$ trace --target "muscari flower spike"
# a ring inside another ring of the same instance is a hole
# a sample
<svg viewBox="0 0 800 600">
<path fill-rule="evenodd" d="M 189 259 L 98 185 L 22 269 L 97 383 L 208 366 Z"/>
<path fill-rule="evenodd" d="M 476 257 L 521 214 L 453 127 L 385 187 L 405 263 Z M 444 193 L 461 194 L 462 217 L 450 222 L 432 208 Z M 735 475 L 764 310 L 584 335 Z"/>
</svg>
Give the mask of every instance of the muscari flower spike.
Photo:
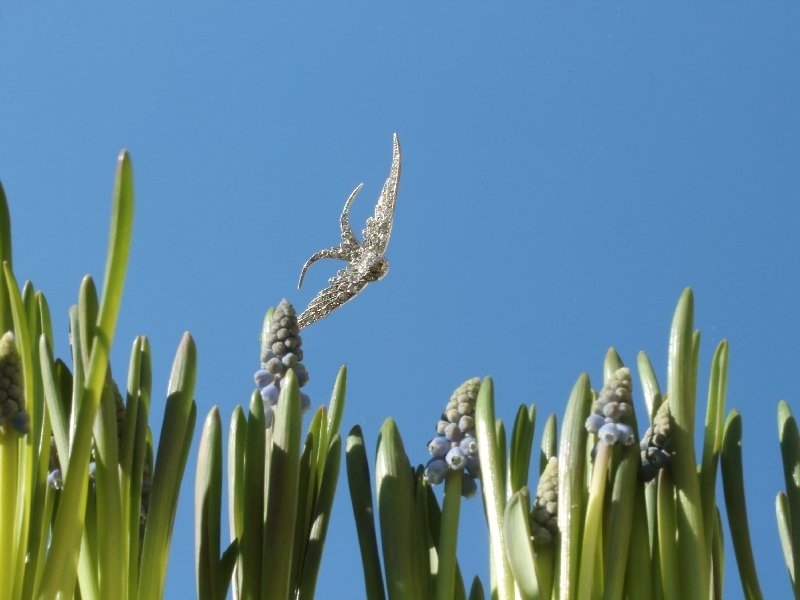
<svg viewBox="0 0 800 600">
<path fill-rule="evenodd" d="M 548 545 L 553 543 L 553 539 L 558 533 L 557 515 L 558 468 L 558 459 L 551 456 L 540 477 L 535 498 L 530 513 L 530 521 L 533 545 Z"/>
<path fill-rule="evenodd" d="M 427 482 L 433 485 L 441 483 L 445 478 L 449 470 L 462 472 L 462 496 L 472 497 L 477 491 L 476 479 L 480 476 L 480 464 L 475 429 L 474 413 L 480 382 L 480 378 L 473 378 L 466 381 L 455 390 L 444 410 L 436 428 L 437 435 L 428 442 L 428 451 L 431 457 L 425 468 L 424 477 Z"/>
<path fill-rule="evenodd" d="M 632 427 L 626 423 L 622 422 L 633 414 L 631 373 L 627 367 L 622 367 L 613 373 L 609 378 L 592 406 L 592 411 L 585 423 L 586 429 L 598 436 L 598 443 L 604 443 L 608 445 L 619 443 L 625 445 L 633 444 L 635 440 L 635 433 Z"/>
<path fill-rule="evenodd" d="M 0 339 L 0 427 L 4 432 L 8 432 L 10 428 L 20 435 L 24 435 L 28 433 L 30 422 L 29 416 L 25 409 L 23 377 L 21 359 L 17 350 L 13 332 L 7 331 Z"/>
<path fill-rule="evenodd" d="M 295 308 L 284 298 L 275 309 L 262 344 L 261 367 L 254 375 L 255 382 L 264 401 L 265 419 L 267 427 L 271 426 L 274 414 L 274 408 L 279 398 L 281 382 L 289 369 L 292 368 L 301 388 L 309 381 L 308 371 L 302 362 L 303 354 L 301 347 L 302 343 Z M 300 392 L 302 412 L 309 410 L 311 403 L 308 395 Z"/>
<path fill-rule="evenodd" d="M 647 482 L 654 480 L 657 476 L 660 469 L 667 467 L 671 464 L 670 423 L 670 416 L 669 403 L 664 399 L 656 412 L 651 427 L 647 429 L 640 443 L 641 453 L 641 465 L 639 473 L 642 481 Z"/>
</svg>

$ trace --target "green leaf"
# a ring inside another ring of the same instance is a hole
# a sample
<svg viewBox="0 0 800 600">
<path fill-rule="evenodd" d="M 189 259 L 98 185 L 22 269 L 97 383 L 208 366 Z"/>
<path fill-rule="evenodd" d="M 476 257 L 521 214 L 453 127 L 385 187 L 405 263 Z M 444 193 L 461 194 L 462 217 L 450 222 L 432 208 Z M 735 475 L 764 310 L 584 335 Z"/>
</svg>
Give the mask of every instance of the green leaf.
<svg viewBox="0 0 800 600">
<path fill-rule="evenodd" d="M 440 600 L 450 600 L 454 598 L 454 592 L 456 585 L 457 558 L 456 558 L 458 526 L 460 511 L 463 473 L 459 471 L 450 470 L 446 476 L 443 502 L 437 548 L 438 554 L 438 571 L 436 579 L 436 590 L 435 599 Z"/>
<path fill-rule="evenodd" d="M 729 526 L 743 590 L 747 599 L 758 599 L 763 597 L 759 585 L 752 549 L 747 519 L 747 510 L 744 492 L 744 476 L 742 462 L 742 417 L 735 409 L 729 415 L 725 423 L 722 443 L 721 464 L 722 480 Z"/>
<path fill-rule="evenodd" d="M 500 600 L 510 600 L 514 594 L 514 582 L 512 573 L 508 562 L 503 524 L 506 503 L 505 484 L 505 437 L 498 434 L 498 430 L 502 433 L 501 423 L 496 423 L 495 418 L 493 383 L 491 378 L 487 377 L 482 381 L 479 391 L 476 408 L 476 432 L 480 454 L 482 486 L 485 509 L 489 533 L 491 571 L 493 575 L 492 586 L 492 596 Z"/>
<path fill-rule="evenodd" d="M 223 597 L 218 595 L 223 586 L 219 555 L 220 549 L 221 490 L 222 482 L 222 447 L 221 421 L 218 407 L 213 406 L 206 419 L 201 436 L 197 463 L 195 485 L 195 552 L 198 599 L 203 600 L 216 600 Z"/>
<path fill-rule="evenodd" d="M 180 487 L 193 434 L 196 417 L 196 406 L 193 398 L 197 367 L 196 347 L 190 335 L 186 332 L 182 338 L 174 361 L 168 385 L 166 405 L 152 481 L 152 489 L 146 523 L 142 551 L 142 560 L 139 581 L 139 594 L 141 598 L 157 598 L 162 596 L 170 543 Z"/>
<path fill-rule="evenodd" d="M 385 594 L 375 527 L 370 473 L 361 428 L 355 425 L 349 432 L 346 444 L 346 460 L 348 483 L 352 507 L 358 536 L 365 581 L 366 596 L 367 600 L 385 600 Z"/>
<path fill-rule="evenodd" d="M 341 462 L 341 439 L 337 432 L 333 438 L 326 453 L 325 470 L 322 475 L 311 521 L 313 525 L 309 532 L 308 542 L 304 557 L 299 599 L 306 598 L 310 599 L 314 597 L 318 574 L 322 558 L 322 553 L 328 527 L 331 517 L 332 506 L 337 486 Z"/>
<path fill-rule="evenodd" d="M 677 506 L 678 556 L 682 597 L 686 600 L 704 600 L 708 599 L 709 567 L 699 481 L 696 468 L 697 462 L 693 439 L 694 434 L 697 350 L 699 337 L 693 335 L 693 298 L 691 290 L 687 288 L 682 295 L 676 309 L 670 334 L 668 369 L 668 401 L 673 421 L 671 432 L 673 456 L 672 467 L 677 495 Z"/>
<path fill-rule="evenodd" d="M 550 458 L 557 455 L 557 447 L 558 443 L 557 432 L 557 416 L 553 413 L 548 416 L 543 429 L 541 444 L 541 448 L 539 464 L 539 475 L 543 472 L 548 463 Z"/>
<path fill-rule="evenodd" d="M 10 268 L 12 265 L 12 248 L 11 223 L 7 200 L 2 184 L 0 182 L 0 264 L 7 262 Z M 4 326 L 3 331 L 8 330 Z"/>
<path fill-rule="evenodd" d="M 511 438 L 508 481 L 510 487 L 509 492 L 513 493 L 528 485 L 528 479 L 535 426 L 536 410 L 534 404 L 529 407 L 521 405 L 518 409 Z"/>
<path fill-rule="evenodd" d="M 267 589 L 277 598 L 287 598 L 294 594 L 291 584 L 291 572 L 294 548 L 294 528 L 297 516 L 302 413 L 299 388 L 294 372 L 290 369 L 281 383 L 281 391 L 275 411 L 271 440 L 272 444 L 269 466 L 266 503 L 266 525 L 264 533 L 264 548 L 262 568 L 262 591 Z"/>
<path fill-rule="evenodd" d="M 532 600 L 541 598 L 535 567 L 533 546 L 531 540 L 529 509 L 530 503 L 528 488 L 522 488 L 511 497 L 506 508 L 504 519 L 504 528 L 506 539 L 509 564 L 513 574 L 515 583 L 523 598 Z"/>
<path fill-rule="evenodd" d="M 712 360 L 704 433 L 704 439 L 702 463 L 700 474 L 701 495 L 703 502 L 703 521 L 706 526 L 706 545 L 710 549 L 712 530 L 711 525 L 714 521 L 714 514 L 716 510 L 716 497 L 715 493 L 717 466 L 722 445 L 724 416 L 727 384 L 728 348 L 728 342 L 723 340 L 718 345 Z"/>
<path fill-rule="evenodd" d="M 791 526 L 790 535 L 793 562 L 789 567 L 790 573 L 794 574 L 793 586 L 796 598 L 800 598 L 800 587 L 796 578 L 800 572 L 800 434 L 794 417 L 788 404 L 784 401 L 780 401 L 778 407 L 778 427 L 786 490 L 786 497 L 788 505 L 788 522 Z"/>
<path fill-rule="evenodd" d="M 376 477 L 381 537 L 388 595 L 391 600 L 404 600 L 408 598 L 428 600 L 432 593 L 431 570 L 429 562 L 427 541 L 423 533 L 424 515 L 419 513 L 416 504 L 416 483 L 398 429 L 392 419 L 387 419 L 381 428 L 376 461 Z"/>
<path fill-rule="evenodd" d="M 570 600 L 577 597 L 581 540 L 583 535 L 584 512 L 586 505 L 586 490 L 585 486 L 586 474 L 587 442 L 588 435 L 585 426 L 592 400 L 589 378 L 586 373 L 582 373 L 574 385 L 568 401 L 563 422 L 559 452 L 558 524 L 561 534 L 559 584 L 560 599 Z"/>
<path fill-rule="evenodd" d="M 256 389 L 251 397 L 245 442 L 241 505 L 236 497 L 236 508 L 243 513 L 242 518 L 233 517 L 237 524 L 241 521 L 241 533 L 237 530 L 237 536 L 239 540 L 239 563 L 238 576 L 240 580 L 240 597 L 245 598 L 258 598 L 263 597 L 261 571 L 264 562 L 262 541 L 265 534 L 265 472 L 269 468 L 266 462 L 267 446 L 264 407 L 262 398 Z"/>
</svg>

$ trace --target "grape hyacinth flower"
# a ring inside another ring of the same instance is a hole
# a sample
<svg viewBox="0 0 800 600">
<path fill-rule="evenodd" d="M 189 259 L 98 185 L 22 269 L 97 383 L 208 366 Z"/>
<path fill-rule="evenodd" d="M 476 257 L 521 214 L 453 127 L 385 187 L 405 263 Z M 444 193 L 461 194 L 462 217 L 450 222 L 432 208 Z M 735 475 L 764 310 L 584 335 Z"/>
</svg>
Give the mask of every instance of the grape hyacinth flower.
<svg viewBox="0 0 800 600">
<path fill-rule="evenodd" d="M 550 545 L 559 531 L 557 521 L 558 493 L 558 459 L 553 456 L 549 460 L 539 479 L 536 496 L 530 511 L 530 521 L 533 545 Z"/>
<path fill-rule="evenodd" d="M 656 478 L 659 470 L 670 465 L 672 455 L 670 447 L 670 416 L 669 403 L 664 399 L 656 412 L 651 427 L 647 429 L 640 443 L 641 453 L 641 465 L 639 474 L 642 481 L 649 482 Z"/>
<path fill-rule="evenodd" d="M 441 484 L 450 470 L 462 472 L 462 496 L 471 497 L 477 490 L 475 479 L 480 476 L 480 464 L 475 429 L 474 413 L 480 384 L 480 378 L 472 378 L 460 385 L 453 393 L 436 427 L 437 435 L 428 442 L 428 451 L 432 458 L 427 463 L 424 473 L 425 480 L 432 485 Z"/>
<path fill-rule="evenodd" d="M 621 421 L 633 415 L 632 396 L 632 386 L 630 369 L 623 367 L 614 372 L 609 378 L 592 406 L 592 411 L 586 421 L 586 430 L 598 436 L 598 443 L 630 445 L 635 442 L 635 433 L 630 425 Z"/>
<path fill-rule="evenodd" d="M 17 350 L 14 335 L 10 330 L 0 338 L 0 427 L 4 431 L 9 431 L 9 427 L 14 430 L 20 435 L 24 435 L 28 433 L 30 422 L 29 416 L 25 409 L 23 380 L 21 359 Z"/>
<path fill-rule="evenodd" d="M 299 387 L 303 387 L 309 380 L 307 369 L 302 362 L 303 354 L 301 347 L 302 343 L 295 308 L 284 298 L 275 309 L 262 342 L 261 367 L 254 375 L 255 382 L 264 401 L 265 419 L 267 427 L 271 426 L 273 419 L 273 410 L 278 401 L 281 382 L 290 367 L 294 371 Z M 309 395 L 300 392 L 303 413 L 311 407 Z"/>
</svg>

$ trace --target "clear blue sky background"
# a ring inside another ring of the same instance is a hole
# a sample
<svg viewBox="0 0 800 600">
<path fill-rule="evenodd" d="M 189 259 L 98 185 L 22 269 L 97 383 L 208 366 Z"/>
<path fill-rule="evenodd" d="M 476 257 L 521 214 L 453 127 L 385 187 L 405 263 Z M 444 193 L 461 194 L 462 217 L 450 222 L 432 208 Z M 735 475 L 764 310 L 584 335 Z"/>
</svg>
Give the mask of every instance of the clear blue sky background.
<svg viewBox="0 0 800 600">
<path fill-rule="evenodd" d="M 600 387 L 604 352 L 613 344 L 631 367 L 639 350 L 648 351 L 665 386 L 667 335 L 675 303 L 686 285 L 696 293 L 696 325 L 703 331 L 700 398 L 705 398 L 709 358 L 721 338 L 732 343 L 728 406 L 742 411 L 748 507 L 761 582 L 768 598 L 786 597 L 790 590 L 775 526 L 774 496 L 782 486 L 775 409 L 781 397 L 800 413 L 798 378 L 800 322 L 798 172 L 800 129 L 800 9 L 787 3 L 695 7 L 567 6 L 533 3 L 491 8 L 452 3 L 411 7 L 348 4 L 314 8 L 210 5 L 56 6 L 0 8 L 0 174 L 11 206 L 16 274 L 46 291 L 64 356 L 67 350 L 67 313 L 84 273 L 102 277 L 115 157 L 125 147 L 133 156 L 137 205 L 131 263 L 113 357 L 116 378 L 123 380 L 133 336 L 148 334 L 155 353 L 153 428 L 158 433 L 170 363 L 182 332 L 189 329 L 199 345 L 198 426 L 215 403 L 227 417 L 251 395 L 263 312 L 286 296 L 301 309 L 340 265 L 328 260 L 311 268 L 302 292 L 295 289 L 300 266 L 313 251 L 338 242 L 338 219 L 343 202 L 356 183 L 366 182 L 351 216 L 359 232 L 389 170 L 392 132 L 399 132 L 405 156 L 387 277 L 303 335 L 314 404 L 327 402 L 337 369 L 345 362 L 351 372 L 344 430 L 360 423 L 372 448 L 384 418 L 396 417 L 413 461 L 425 462 L 425 444 L 451 391 L 467 377 L 493 375 L 501 415 L 508 423 L 520 403 L 536 402 L 541 418 L 554 411 L 561 417 L 570 388 L 584 369 Z M 357 544 L 344 479 L 334 509 L 319 586 L 319 598 L 361 597 L 363 590 Z M 167 598 L 193 597 L 193 492 L 195 441 L 176 519 Z M 489 577 L 479 500 L 464 506 L 461 557 L 464 574 Z M 742 597 L 731 546 L 727 552 L 726 598 Z"/>
</svg>

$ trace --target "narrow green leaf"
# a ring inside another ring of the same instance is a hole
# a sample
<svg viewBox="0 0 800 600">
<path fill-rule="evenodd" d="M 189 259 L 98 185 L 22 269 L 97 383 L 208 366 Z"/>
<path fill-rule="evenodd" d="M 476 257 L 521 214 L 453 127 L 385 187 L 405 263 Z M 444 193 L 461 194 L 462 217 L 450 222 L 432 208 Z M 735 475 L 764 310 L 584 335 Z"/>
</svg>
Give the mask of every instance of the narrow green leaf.
<svg viewBox="0 0 800 600">
<path fill-rule="evenodd" d="M 568 401 L 563 423 L 559 451 L 558 524 L 561 535 L 561 541 L 559 563 L 559 591 L 561 600 L 571 600 L 577 597 L 581 540 L 583 535 L 584 515 L 586 504 L 586 489 L 584 484 L 586 475 L 587 441 L 588 436 L 585 426 L 592 400 L 589 377 L 586 373 L 582 373 L 574 385 Z"/>
<path fill-rule="evenodd" d="M 670 469 L 664 469 L 659 472 L 657 484 L 658 550 L 660 578 L 662 586 L 663 599 L 668 600 L 681 600 L 682 596 L 680 579 L 682 575 L 677 555 L 679 551 L 676 539 L 676 514 L 675 487 Z"/>
<path fill-rule="evenodd" d="M 107 376 L 94 426 L 94 438 L 95 480 L 94 491 L 96 499 L 96 512 L 86 518 L 95 517 L 100 534 L 97 539 L 98 559 L 95 568 L 99 574 L 100 596 L 104 598 L 122 598 L 127 583 L 123 569 L 123 554 L 120 542 L 123 538 L 122 501 L 120 494 L 117 410 L 117 401 L 122 404 L 121 398 L 108 369 Z"/>
<path fill-rule="evenodd" d="M 530 502 L 528 488 L 522 488 L 511 497 L 506 508 L 504 519 L 504 527 L 506 538 L 509 563 L 516 585 L 524 599 L 532 600 L 541 598 L 538 579 L 535 569 L 534 551 L 531 539 L 529 508 Z"/>
<path fill-rule="evenodd" d="M 320 482 L 317 499 L 312 517 L 312 526 L 308 534 L 308 541 L 304 557 L 299 599 L 314 599 L 316 585 L 327 531 L 331 516 L 332 506 L 337 486 L 341 462 L 341 437 L 336 433 L 327 451 L 327 458 Z"/>
<path fill-rule="evenodd" d="M 222 588 L 219 553 L 220 549 L 220 531 L 222 483 L 222 444 L 221 421 L 218 407 L 214 405 L 208 415 L 201 434 L 195 481 L 195 553 L 198 599 L 203 600 L 216 600 L 222 598 L 217 595 Z"/>
<path fill-rule="evenodd" d="M 7 199 L 1 181 L 0 184 L 0 264 L 7 262 L 11 268 L 12 265 L 12 249 L 11 222 Z M 3 328 L 4 332 L 8 328 Z"/>
<path fill-rule="evenodd" d="M 528 485 L 528 479 L 535 426 L 536 413 L 535 406 L 528 407 L 521 405 L 518 409 L 511 437 L 508 481 L 510 486 L 506 493 L 509 497 L 517 491 Z"/>
<path fill-rule="evenodd" d="M 436 588 L 435 599 L 440 600 L 451 600 L 454 596 L 457 560 L 456 556 L 458 527 L 460 511 L 463 472 L 450 470 L 447 474 L 445 481 L 445 487 L 441 517 L 441 525 L 437 544 L 438 556 L 438 571 L 436 579 Z"/>
<path fill-rule="evenodd" d="M 715 493 L 717 469 L 720 450 L 722 446 L 723 429 L 727 383 L 728 342 L 723 340 L 718 345 L 712 360 L 704 433 L 703 454 L 700 474 L 701 496 L 703 503 L 703 522 L 708 525 L 705 532 L 706 536 L 706 545 L 710 549 L 712 530 L 710 526 L 713 522 L 716 505 L 716 497 Z"/>
<path fill-rule="evenodd" d="M 157 598 L 162 596 L 171 537 L 178 496 L 192 438 L 196 416 L 196 407 L 193 398 L 197 367 L 196 347 L 190 335 L 186 332 L 182 338 L 174 361 L 168 385 L 166 407 L 159 442 L 152 482 L 152 487 L 142 549 L 142 561 L 139 582 L 139 598 Z"/>
<path fill-rule="evenodd" d="M 614 474 L 611 495 L 611 504 L 606 509 L 607 536 L 604 551 L 605 560 L 604 589 L 603 597 L 608 600 L 622 598 L 625 587 L 626 566 L 628 562 L 628 556 L 632 543 L 631 539 L 635 505 L 640 502 L 644 512 L 644 500 L 639 479 L 640 454 L 638 443 L 619 448 L 620 459 Z M 635 415 L 632 415 L 634 431 L 636 431 Z M 640 573 L 641 578 L 649 578 L 647 573 Z"/>
<path fill-rule="evenodd" d="M 506 503 L 505 486 L 505 440 L 503 435 L 498 436 L 498 429 L 502 432 L 501 424 L 495 422 L 493 383 L 491 377 L 485 377 L 481 383 L 476 406 L 476 432 L 480 453 L 482 486 L 485 510 L 489 532 L 490 556 L 493 577 L 491 594 L 499 600 L 510 600 L 514 594 L 514 581 L 508 561 L 503 523 Z"/>
<path fill-rule="evenodd" d="M 697 463 L 693 439 L 695 416 L 696 373 L 698 338 L 692 334 L 693 320 L 693 298 L 691 290 L 687 288 L 681 296 L 676 309 L 670 334 L 668 369 L 668 400 L 673 421 L 671 429 L 673 456 L 672 467 L 677 495 L 677 508 L 678 554 L 681 589 L 684 600 L 707 600 L 709 581 L 709 553 L 706 548 L 699 480 L 696 467 Z"/>
<path fill-rule="evenodd" d="M 480 579 L 476 576 L 475 576 L 472 583 L 469 596 L 469 600 L 485 600 L 485 595 L 484 591 L 483 586 Z"/>
<path fill-rule="evenodd" d="M 738 411 L 733 410 L 726 419 L 721 451 L 721 463 L 722 481 L 729 526 L 744 594 L 747 599 L 758 599 L 763 597 L 759 585 L 752 549 L 747 518 L 747 510 L 744 492 L 744 476 L 742 462 L 742 419 Z"/>
<path fill-rule="evenodd" d="M 790 534 L 793 562 L 789 570 L 796 577 L 800 570 L 800 434 L 794 417 L 789 406 L 785 401 L 781 400 L 778 406 L 778 427 L 783 466 L 789 517 L 788 522 L 791 527 Z M 795 578 L 794 589 L 796 598 L 800 598 L 800 586 Z"/>
<path fill-rule="evenodd" d="M 263 555 L 263 544 L 265 521 L 265 472 L 270 467 L 265 463 L 266 451 L 266 432 L 263 400 L 258 391 L 254 391 L 251 397 L 245 442 L 242 491 L 242 505 L 236 497 L 236 509 L 244 513 L 240 519 L 234 515 L 234 521 L 242 523 L 241 533 L 237 533 L 239 541 L 239 556 L 238 574 L 241 598 L 258 598 L 263 597 L 261 570 L 265 559 Z"/>
<path fill-rule="evenodd" d="M 546 420 L 543 430 L 541 444 L 541 448 L 539 464 L 539 475 L 543 472 L 550 458 L 557 455 L 558 440 L 557 433 L 557 418 L 555 413 L 551 413 Z"/>
<path fill-rule="evenodd" d="M 302 414 L 299 387 L 293 371 L 289 370 L 281 383 L 281 392 L 275 411 L 273 427 L 271 460 L 269 466 L 268 492 L 266 500 L 266 525 L 264 533 L 264 551 L 262 569 L 262 591 L 267 589 L 277 598 L 287 598 L 293 596 L 296 591 L 291 589 L 291 572 L 294 548 L 294 528 L 297 517 Z"/>
<path fill-rule="evenodd" d="M 784 559 L 787 566 L 793 590 L 797 587 L 794 568 L 793 550 L 791 536 L 790 511 L 787 495 L 783 492 L 779 492 L 776 497 L 776 517 L 778 525 L 779 536 Z"/>
<path fill-rule="evenodd" d="M 656 558 L 651 551 L 651 543 L 648 529 L 647 508 L 645 501 L 645 491 L 640 483 L 636 488 L 633 503 L 633 515 L 630 546 L 628 553 L 628 564 L 625 587 L 628 598 L 648 598 L 653 594 L 654 586 L 654 576 L 653 569 L 656 562 Z M 655 492 L 653 483 L 646 486 Z"/>
<path fill-rule="evenodd" d="M 410 598 L 425 600 L 430 598 L 432 587 L 430 581 L 431 572 L 426 539 L 421 535 L 416 507 L 416 483 L 398 429 L 392 419 L 387 419 L 381 428 L 376 461 L 376 478 L 381 537 L 388 595 L 391 600 L 403 600 Z"/>
<path fill-rule="evenodd" d="M 366 600 L 385 600 L 385 594 L 376 534 L 372 498 L 371 480 L 361 427 L 356 426 L 351 429 L 346 441 L 346 462 L 349 492 L 358 536 L 365 581 Z"/>
<path fill-rule="evenodd" d="M 339 434 L 344 411 L 347 383 L 347 370 L 346 365 L 342 365 L 337 375 L 333 390 L 328 411 L 328 440 L 333 439 L 334 435 Z"/>
</svg>

